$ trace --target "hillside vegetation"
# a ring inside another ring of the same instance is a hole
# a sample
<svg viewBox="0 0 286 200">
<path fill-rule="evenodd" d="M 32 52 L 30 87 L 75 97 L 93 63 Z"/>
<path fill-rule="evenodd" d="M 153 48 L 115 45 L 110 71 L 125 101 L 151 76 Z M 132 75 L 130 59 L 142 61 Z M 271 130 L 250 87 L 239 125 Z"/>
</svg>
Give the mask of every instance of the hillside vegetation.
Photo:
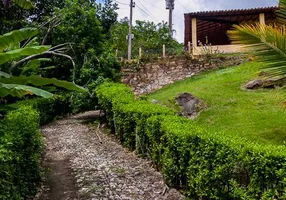
<svg viewBox="0 0 286 200">
<path fill-rule="evenodd" d="M 201 99 L 206 104 L 206 108 L 195 121 L 200 125 L 202 125 L 208 129 L 212 129 L 223 134 L 228 134 L 242 137 L 252 141 L 265 144 L 283 144 L 286 139 L 286 110 L 285 106 L 286 100 L 285 88 L 273 89 L 262 89 L 251 91 L 243 89 L 243 84 L 253 79 L 258 75 L 260 66 L 264 64 L 261 63 L 251 62 L 235 67 L 231 67 L 205 73 L 176 83 L 163 88 L 148 96 L 149 99 L 155 99 L 169 106 L 174 106 L 174 98 L 180 93 L 185 92 L 189 92 Z"/>
</svg>

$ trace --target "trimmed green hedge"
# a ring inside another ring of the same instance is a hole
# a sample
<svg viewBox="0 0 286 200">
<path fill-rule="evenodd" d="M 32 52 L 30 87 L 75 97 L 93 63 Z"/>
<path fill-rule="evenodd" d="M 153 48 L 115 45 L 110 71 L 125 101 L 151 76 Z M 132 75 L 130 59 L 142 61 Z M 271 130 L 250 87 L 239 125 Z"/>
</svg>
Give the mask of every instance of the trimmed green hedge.
<svg viewBox="0 0 286 200">
<path fill-rule="evenodd" d="M 5 116 L 5 119 L 0 121 L 0 193 L 0 199 L 9 200 L 25 199 L 36 191 L 36 186 L 40 180 L 40 165 L 39 165 L 42 141 L 41 143 L 41 135 L 39 131 L 39 114 L 30 106 L 20 106 L 20 108 L 10 112 Z"/>
<path fill-rule="evenodd" d="M 226 136 L 221 133 L 211 132 L 197 125 L 192 121 L 176 115 L 172 110 L 163 106 L 150 103 L 146 101 L 136 100 L 128 87 L 121 84 L 108 83 L 100 86 L 96 91 L 100 103 L 103 109 L 107 111 L 109 121 L 114 127 L 115 132 L 122 143 L 131 149 L 136 149 L 138 153 L 148 156 L 153 162 L 156 167 L 162 171 L 167 183 L 170 185 L 184 190 L 187 196 L 198 199 L 286 199 L 286 150 L 285 146 L 265 146 L 256 144 L 238 137 L 232 137 Z"/>
<path fill-rule="evenodd" d="M 18 200 L 27 199 L 28 196 L 35 194 L 37 185 L 41 180 L 40 157 L 42 145 L 39 125 L 51 122 L 54 118 L 71 112 L 70 102 L 68 94 L 61 94 L 52 99 L 35 98 L 17 102 L 17 103 L 5 105 L 1 105 L 0 112 L 4 117 L 4 119 L 0 120 L 0 199 L 6 200 Z"/>
<path fill-rule="evenodd" d="M 28 105 L 31 106 L 39 112 L 40 120 L 40 125 L 46 124 L 52 121 L 57 116 L 62 116 L 73 111 L 70 105 L 70 98 L 69 93 L 62 93 L 64 94 L 59 94 L 52 98 L 46 99 L 48 98 L 36 98 L 20 101 L 16 103 L 11 104 L 3 105 L 0 107 L 0 111 L 4 114 L 8 112 L 19 108 L 24 105 Z"/>
</svg>

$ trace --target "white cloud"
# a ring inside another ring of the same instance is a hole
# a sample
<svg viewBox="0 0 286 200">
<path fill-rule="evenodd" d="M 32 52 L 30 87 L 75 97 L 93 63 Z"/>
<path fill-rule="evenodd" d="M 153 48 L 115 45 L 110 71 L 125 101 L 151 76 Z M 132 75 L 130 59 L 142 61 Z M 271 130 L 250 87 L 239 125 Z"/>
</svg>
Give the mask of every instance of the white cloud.
<svg viewBox="0 0 286 200">
<path fill-rule="evenodd" d="M 255 7 L 261 7 L 268 6 L 277 5 L 278 0 L 238 0 L 240 1 L 234 0 L 175 0 L 175 8 L 173 14 L 173 28 L 175 31 L 174 36 L 179 42 L 183 42 L 184 38 L 184 13 L 194 12 L 199 11 L 213 10 L 232 9 L 244 8 Z M 168 15 L 170 11 L 166 10 L 165 0 L 134 0 L 136 5 L 134 9 L 133 22 L 136 20 L 141 20 L 152 21 L 158 23 L 163 21 L 168 22 Z M 115 0 L 118 4 L 120 9 L 117 11 L 119 15 L 119 20 L 125 17 L 129 17 L 129 8 L 130 0 Z"/>
</svg>

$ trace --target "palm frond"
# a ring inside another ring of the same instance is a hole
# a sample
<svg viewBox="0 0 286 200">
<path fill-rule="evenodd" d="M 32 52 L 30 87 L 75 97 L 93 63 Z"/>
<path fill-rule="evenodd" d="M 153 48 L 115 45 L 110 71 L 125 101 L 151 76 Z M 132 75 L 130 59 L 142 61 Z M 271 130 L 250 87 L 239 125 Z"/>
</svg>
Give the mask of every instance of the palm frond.
<svg viewBox="0 0 286 200">
<path fill-rule="evenodd" d="M 286 24 L 286 0 L 280 0 L 279 3 L 279 8 L 277 12 L 276 13 L 280 22 L 280 23 L 285 24 Z"/>
<path fill-rule="evenodd" d="M 284 26 L 269 25 L 269 26 L 258 24 L 254 25 L 234 25 L 235 29 L 228 32 L 228 34 L 234 45 L 235 44 L 242 44 L 248 52 L 250 52 L 257 57 L 258 61 L 262 61 L 265 65 L 264 64 L 264 69 L 269 73 L 269 77 L 274 77 L 277 79 L 286 78 L 286 27 Z"/>
</svg>

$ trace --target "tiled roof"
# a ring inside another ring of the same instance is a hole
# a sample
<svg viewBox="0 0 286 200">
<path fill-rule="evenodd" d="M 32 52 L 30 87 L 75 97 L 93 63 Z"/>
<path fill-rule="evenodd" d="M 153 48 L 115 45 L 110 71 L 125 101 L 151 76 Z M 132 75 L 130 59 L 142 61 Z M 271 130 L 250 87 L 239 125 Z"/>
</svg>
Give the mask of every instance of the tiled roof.
<svg viewBox="0 0 286 200">
<path fill-rule="evenodd" d="M 213 16 L 211 17 L 218 16 L 223 16 L 240 15 L 258 14 L 260 13 L 275 12 L 279 8 L 275 6 L 272 7 L 262 7 L 258 8 L 242 9 L 223 10 L 211 11 L 202 11 L 196 12 L 186 13 L 183 15 L 188 15 L 192 17 L 204 17 Z"/>
</svg>

